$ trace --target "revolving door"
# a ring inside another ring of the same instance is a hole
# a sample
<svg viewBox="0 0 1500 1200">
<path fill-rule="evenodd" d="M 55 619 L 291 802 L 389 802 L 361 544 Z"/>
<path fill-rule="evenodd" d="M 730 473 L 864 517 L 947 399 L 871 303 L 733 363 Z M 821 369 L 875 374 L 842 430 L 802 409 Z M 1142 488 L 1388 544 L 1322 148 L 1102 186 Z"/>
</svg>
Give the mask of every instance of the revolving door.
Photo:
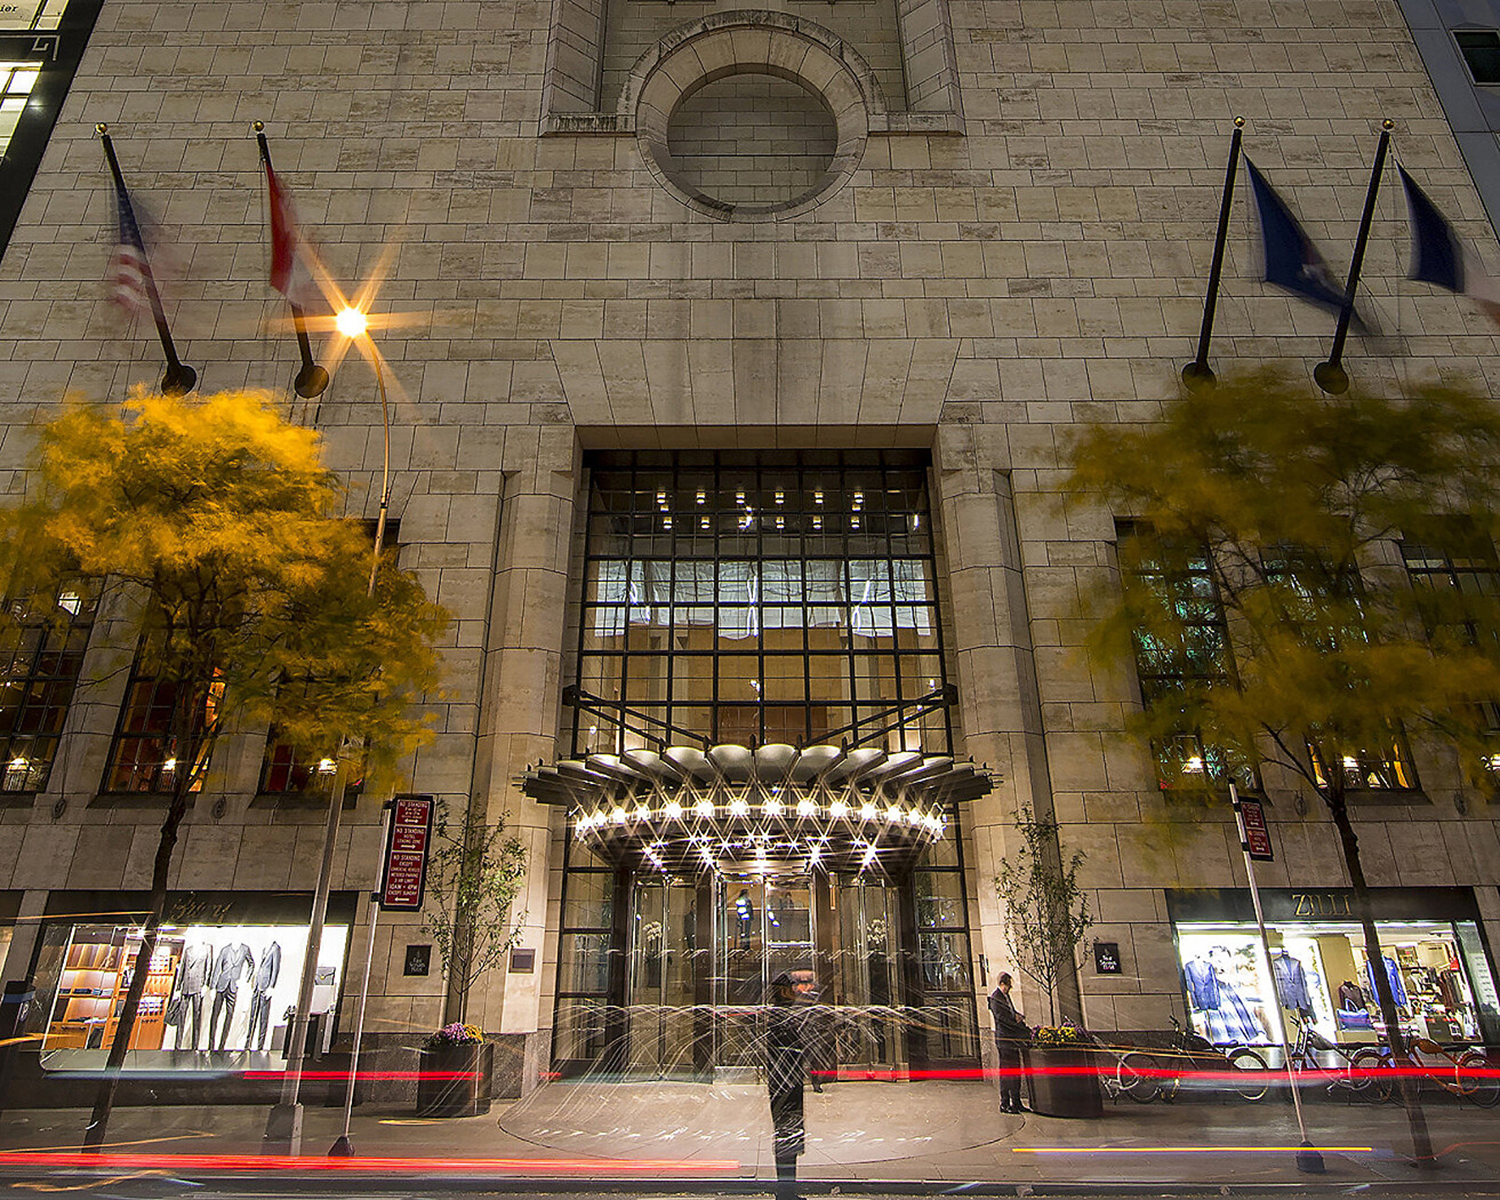
<svg viewBox="0 0 1500 1200">
<path fill-rule="evenodd" d="M 900 1012 L 899 954 L 900 894 L 898 887 L 835 873 L 759 873 L 706 875 L 695 881 L 634 881 L 630 886 L 623 1063 L 633 1073 L 697 1076 L 714 1069 L 758 1066 L 763 1060 L 761 1033 L 771 982 L 783 973 L 791 979 L 800 1004 L 808 1005 L 808 1063 L 815 1069 L 898 1069 L 907 1059 L 906 1039 Z"/>
</svg>

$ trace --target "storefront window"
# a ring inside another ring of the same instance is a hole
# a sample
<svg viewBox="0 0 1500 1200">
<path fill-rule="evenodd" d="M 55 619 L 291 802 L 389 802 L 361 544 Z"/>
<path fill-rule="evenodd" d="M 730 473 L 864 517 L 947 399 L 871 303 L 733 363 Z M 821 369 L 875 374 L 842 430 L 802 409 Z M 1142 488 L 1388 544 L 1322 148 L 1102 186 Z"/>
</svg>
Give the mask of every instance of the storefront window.
<svg viewBox="0 0 1500 1200">
<path fill-rule="evenodd" d="M 300 980 L 309 932 L 304 924 L 206 924 L 164 925 L 151 961 L 126 1064 L 129 1069 L 191 1068 L 215 1064 L 221 1054 L 237 1054 L 239 1062 L 279 1062 Z M 113 1042 L 141 943 L 140 927 L 108 924 L 50 925 L 44 932 L 38 979 L 40 1004 L 43 1066 L 51 1070 L 97 1066 Z M 328 1014 L 334 1010 L 341 982 L 347 933 L 345 925 L 328 925 L 323 932 L 311 1013 Z"/>
<path fill-rule="evenodd" d="M 1296 1037 L 1297 1023 L 1305 1024 L 1330 1041 L 1347 1044 L 1384 1042 L 1386 1032 L 1375 993 L 1375 971 L 1383 968 L 1392 988 L 1404 1033 L 1446 1043 L 1483 1041 L 1495 1010 L 1495 989 L 1474 921 L 1377 921 L 1382 964 L 1372 964 L 1362 927 L 1353 918 L 1268 922 L 1271 959 L 1268 965 L 1254 922 L 1240 921 L 1177 923 L 1176 934 L 1185 997 L 1193 1030 L 1219 1046 L 1274 1044 Z"/>
</svg>

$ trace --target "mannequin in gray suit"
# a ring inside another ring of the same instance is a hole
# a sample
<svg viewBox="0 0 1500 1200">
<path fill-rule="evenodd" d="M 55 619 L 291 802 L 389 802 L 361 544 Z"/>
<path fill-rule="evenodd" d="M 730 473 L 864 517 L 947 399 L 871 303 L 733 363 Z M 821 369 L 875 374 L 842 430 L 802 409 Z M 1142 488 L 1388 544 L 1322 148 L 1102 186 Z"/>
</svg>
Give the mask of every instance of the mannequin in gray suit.
<svg viewBox="0 0 1500 1200">
<path fill-rule="evenodd" d="M 254 973 L 254 959 L 249 947 L 241 943 L 231 943 L 221 948 L 216 960 L 213 978 L 214 997 L 209 1024 L 209 1049 L 225 1050 L 237 998 L 237 989 L 242 975 Z M 223 1016 L 223 1026 L 219 1026 L 221 1012 Z"/>
<path fill-rule="evenodd" d="M 247 1047 L 258 1051 L 264 1049 L 269 1020 L 269 996 L 278 981 L 282 952 L 278 942 L 273 941 L 267 946 L 255 971 L 247 1033 Z"/>
</svg>

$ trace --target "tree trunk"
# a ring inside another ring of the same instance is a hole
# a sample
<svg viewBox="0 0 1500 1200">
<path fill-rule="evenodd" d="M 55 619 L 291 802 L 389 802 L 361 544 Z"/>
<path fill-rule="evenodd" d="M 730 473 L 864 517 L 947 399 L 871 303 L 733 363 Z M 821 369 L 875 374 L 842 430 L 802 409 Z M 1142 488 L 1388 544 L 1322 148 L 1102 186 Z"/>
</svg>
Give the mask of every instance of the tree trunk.
<svg viewBox="0 0 1500 1200">
<path fill-rule="evenodd" d="M 179 829 L 186 812 L 193 771 L 190 765 L 174 773 L 174 787 L 170 804 L 162 826 L 153 868 L 149 910 L 126 997 L 84 1137 L 84 1149 L 97 1152 L 104 1142 L 121 1071 L 135 1027 L 139 1008 L 165 909 L 171 860 Z"/>
<path fill-rule="evenodd" d="M 460 874 L 457 882 L 452 935 L 452 953 L 447 975 L 443 1025 L 466 1022 L 468 997 L 474 980 L 472 968 L 475 938 L 475 912 L 478 906 L 477 885 L 473 879 L 482 866 L 484 829 L 477 824 L 471 807 L 465 812 Z"/>
<path fill-rule="evenodd" d="M 1392 1062 L 1397 1070 L 1401 1099 L 1407 1113 L 1417 1167 L 1432 1169 L 1438 1166 L 1420 1097 L 1418 1082 L 1411 1074 L 1412 1067 L 1384 960 L 1384 954 L 1373 917 L 1368 888 L 1359 855 L 1357 838 L 1349 818 L 1340 766 L 1326 768 L 1329 783 L 1325 798 L 1341 841 L 1342 851 L 1354 895 L 1356 912 L 1362 927 L 1375 990 L 1390 1046 Z"/>
</svg>

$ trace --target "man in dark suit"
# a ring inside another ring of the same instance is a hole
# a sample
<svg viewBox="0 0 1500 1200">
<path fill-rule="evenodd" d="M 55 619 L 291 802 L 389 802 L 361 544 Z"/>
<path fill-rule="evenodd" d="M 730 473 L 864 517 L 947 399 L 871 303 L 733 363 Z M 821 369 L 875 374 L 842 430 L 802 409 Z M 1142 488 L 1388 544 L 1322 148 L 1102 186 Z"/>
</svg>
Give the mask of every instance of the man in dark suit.
<svg viewBox="0 0 1500 1200">
<path fill-rule="evenodd" d="M 1001 1108 L 1004 1113 L 1019 1113 L 1025 1111 L 1021 1099 L 1021 1048 L 1030 1041 L 1031 1033 L 1022 1014 L 1018 1012 L 1011 997 L 1012 977 L 1009 973 L 1003 973 L 998 977 L 997 986 L 988 996 L 988 1006 L 992 1016 L 1000 1071 Z"/>
</svg>

